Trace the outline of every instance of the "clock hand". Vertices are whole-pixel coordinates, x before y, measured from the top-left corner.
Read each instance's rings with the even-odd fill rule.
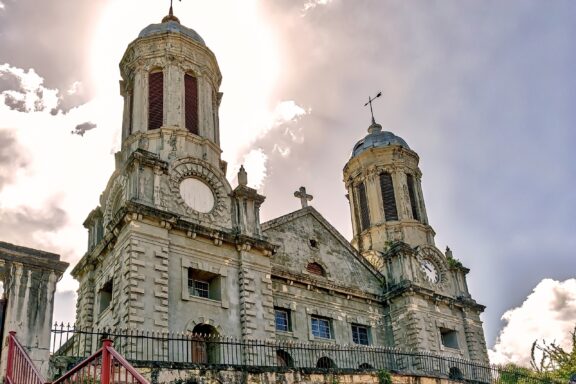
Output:
[[[424,265],[424,266],[428,271],[432,272],[432,270],[428,265]]]

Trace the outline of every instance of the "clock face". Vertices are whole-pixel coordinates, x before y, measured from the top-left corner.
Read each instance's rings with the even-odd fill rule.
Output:
[[[425,259],[421,263],[421,267],[424,272],[427,279],[432,283],[438,283],[439,281],[440,276],[436,267],[430,260]]]
[[[213,209],[215,201],[214,195],[210,187],[202,181],[196,178],[185,178],[180,184],[180,193],[182,198],[187,205],[194,210],[201,213],[208,213]]]

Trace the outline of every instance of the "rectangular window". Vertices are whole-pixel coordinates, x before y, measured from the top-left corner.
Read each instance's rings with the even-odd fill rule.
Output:
[[[149,74],[148,95],[148,130],[159,129],[163,123],[163,72],[159,71],[160,72],[154,72]]]
[[[331,328],[330,319],[322,318],[313,316],[311,319],[311,323],[312,333],[315,337],[327,339],[332,339],[332,335]]]
[[[209,297],[209,283],[204,281],[194,280],[188,284],[193,288],[190,293],[195,296],[207,298]]]
[[[100,309],[100,313],[102,312],[109,307],[112,299],[113,287],[113,280],[111,279],[103,285],[99,292]]]
[[[275,326],[277,331],[287,332],[291,332],[290,310],[281,308],[275,308]]]
[[[353,324],[352,327],[352,334],[353,342],[356,344],[365,345],[369,345],[369,330],[367,327],[359,325]]]
[[[220,276],[210,272],[188,268],[188,287],[189,295],[204,298],[215,300],[220,300],[221,298]]]
[[[364,183],[360,183],[357,187],[358,197],[360,212],[360,219],[361,231],[367,229],[370,225],[370,221],[368,204],[367,200],[365,187]]]
[[[459,348],[458,343],[457,336],[457,332],[454,330],[442,328],[441,327],[440,332],[442,345],[447,348],[457,349]]]
[[[385,221],[397,221],[398,217],[396,204],[394,191],[393,182],[391,174],[385,172],[380,175],[380,181],[381,193],[384,207]]]
[[[185,124],[188,131],[192,133],[197,135],[199,134],[198,127],[198,86],[196,77],[186,74],[184,79],[185,85]]]

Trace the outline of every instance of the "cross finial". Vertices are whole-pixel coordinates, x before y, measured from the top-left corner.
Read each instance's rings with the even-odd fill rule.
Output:
[[[379,91],[374,98],[369,97],[369,101],[363,105],[365,106],[369,105],[371,114],[372,124],[376,124],[373,112],[372,103],[375,99],[380,97],[382,94],[382,93],[383,92]]]
[[[294,196],[300,199],[301,204],[303,209],[304,208],[308,206],[308,201],[311,201],[313,198],[313,196],[306,193],[306,188],[302,186],[301,186],[298,191],[294,192]]]

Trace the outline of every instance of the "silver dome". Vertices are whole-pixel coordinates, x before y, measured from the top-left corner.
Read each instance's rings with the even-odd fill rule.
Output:
[[[357,156],[361,153],[370,148],[383,147],[393,145],[398,145],[407,149],[410,149],[405,140],[389,131],[381,131],[382,128],[379,124],[373,123],[368,130],[369,134],[367,135],[354,146],[351,157]]]
[[[204,45],[205,43],[201,36],[195,31],[182,25],[177,21],[173,20],[169,20],[158,24],[150,24],[139,33],[138,37],[141,38],[150,36],[158,34],[169,33],[180,33]]]

